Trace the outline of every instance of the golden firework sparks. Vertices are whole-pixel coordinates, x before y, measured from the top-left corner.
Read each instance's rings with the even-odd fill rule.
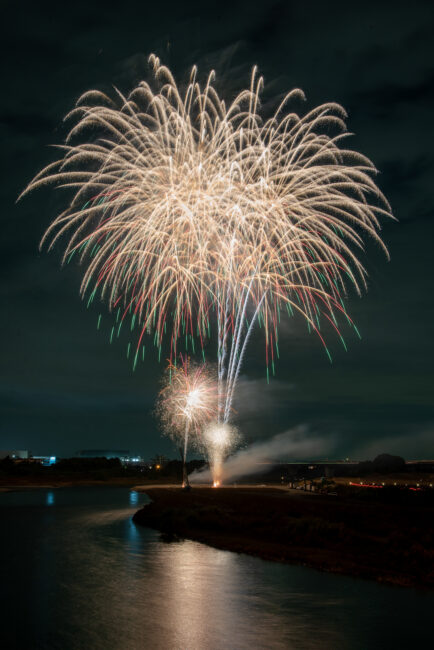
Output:
[[[172,362],[176,358],[182,340],[193,345],[196,338],[202,347],[209,336],[210,321],[215,313],[218,332],[218,418],[227,421],[246,345],[256,319],[264,324],[267,370],[278,353],[277,330],[281,312],[301,313],[320,338],[320,320],[325,318],[338,332],[338,316],[351,325],[343,303],[349,285],[359,292],[366,286],[366,272],[356,253],[362,251],[367,234],[388,254],[379,235],[381,217],[391,217],[390,207],[373,180],[376,171],[371,161],[361,154],[340,146],[347,135],[344,109],[336,103],[324,103],[300,117],[290,106],[304,97],[301,89],[292,90],[268,119],[261,116],[260,95],[264,81],[253,68],[250,86],[227,105],[215,89],[213,71],[201,86],[194,66],[186,91],[182,93],[168,69],[152,54],[149,60],[154,72],[156,90],[143,80],[126,98],[118,91],[115,100],[96,90],[85,93],[66,119],[74,121],[60,159],[42,170],[29,185],[26,192],[49,182],[72,191],[72,199],[66,210],[53,221],[43,238],[51,247],[61,238],[66,238],[64,262],[76,256],[86,264],[81,290],[91,303],[97,294],[106,299],[120,324],[129,315],[138,332],[133,360],[136,364],[145,333],[153,331],[155,344],[161,349],[164,332],[169,329]]]

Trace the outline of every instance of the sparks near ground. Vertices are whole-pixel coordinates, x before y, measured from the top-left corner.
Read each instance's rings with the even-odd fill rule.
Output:
[[[225,459],[236,446],[240,437],[235,427],[226,423],[212,422],[205,427],[203,434],[204,445],[206,454],[208,459],[213,480],[213,487],[218,487],[222,484],[223,478],[223,463]]]
[[[197,449],[201,449],[206,445],[202,436],[203,430],[212,419],[217,417],[217,387],[214,373],[204,364],[196,364],[191,362],[189,358],[181,356],[181,363],[177,365],[169,364],[166,373],[166,380],[157,400],[156,414],[162,424],[163,432],[171,437],[181,445],[183,464],[183,484],[188,486],[188,478],[186,472],[186,462],[189,439]]]
[[[334,102],[321,105],[301,117],[290,108],[305,97],[300,89],[291,90],[271,117],[261,117],[260,96],[264,81],[253,68],[250,85],[227,106],[215,89],[213,71],[201,87],[194,67],[183,95],[169,70],[152,54],[149,60],[154,72],[156,91],[144,80],[125,98],[118,90],[115,101],[97,90],[85,93],[66,119],[74,121],[60,160],[40,171],[26,191],[50,182],[75,193],[69,207],[52,222],[43,239],[52,245],[67,236],[64,263],[76,256],[86,264],[81,290],[90,303],[99,294],[116,314],[111,340],[129,315],[132,331],[138,331],[133,351],[134,365],[144,354],[144,335],[154,332],[154,342],[160,351],[165,333],[170,341],[170,361],[175,363],[181,346],[204,349],[213,321],[217,326],[218,423],[228,423],[233,397],[250,334],[257,320],[264,330],[267,377],[278,355],[278,326],[282,312],[300,313],[328,350],[320,330],[322,321],[330,323],[345,346],[338,321],[354,326],[343,305],[348,286],[360,293],[366,286],[366,272],[355,251],[363,251],[363,235],[370,235],[387,254],[379,233],[381,217],[391,217],[391,209],[372,178],[376,168],[365,156],[340,146],[347,135],[344,109]]]

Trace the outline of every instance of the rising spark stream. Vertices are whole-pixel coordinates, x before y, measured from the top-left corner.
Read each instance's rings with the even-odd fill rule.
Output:
[[[236,428],[228,423],[220,422],[211,422],[204,428],[202,437],[204,450],[208,458],[211,472],[213,479],[213,487],[218,487],[222,484],[223,478],[223,463],[225,459],[236,446],[238,442],[239,438],[238,432]]]
[[[116,314],[118,334],[124,318],[131,316],[131,329],[138,327],[133,366],[144,352],[143,335],[152,332],[160,352],[164,333],[168,330],[172,361],[176,360],[181,344],[203,347],[210,334],[210,321],[216,318],[218,335],[218,420],[227,422],[246,346],[256,320],[264,328],[267,375],[278,354],[278,325],[282,310],[302,314],[326,347],[319,327],[322,319],[331,324],[345,345],[338,327],[338,316],[352,326],[343,304],[349,285],[359,294],[366,286],[366,272],[355,252],[363,250],[363,235],[370,235],[387,254],[379,234],[381,217],[391,217],[390,207],[373,180],[376,169],[365,156],[340,146],[347,135],[344,109],[336,103],[325,103],[301,117],[289,107],[304,98],[301,90],[290,91],[270,118],[260,118],[260,97],[264,81],[253,68],[250,85],[227,106],[214,87],[214,71],[201,87],[194,67],[185,92],[181,92],[168,68],[151,54],[156,90],[143,80],[126,98],[118,90],[115,100],[96,90],[85,93],[65,119],[74,121],[60,159],[42,170],[23,193],[50,182],[73,192],[72,202],[53,222],[42,239],[51,247],[61,238],[66,237],[64,263],[76,256],[87,263],[80,291],[90,301],[101,295]]]

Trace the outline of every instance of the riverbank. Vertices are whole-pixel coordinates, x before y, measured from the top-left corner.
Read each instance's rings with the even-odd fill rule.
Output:
[[[404,586],[434,588],[434,507],[415,496],[414,503],[361,502],[354,498],[340,497],[303,493],[275,488],[245,487],[214,489],[200,486],[186,492],[178,488],[145,486],[141,489],[153,500],[134,515],[133,520],[137,524],[157,529],[167,534],[199,541],[221,549],[250,554],[268,560],[306,565],[321,570],[372,579],[381,582]]]

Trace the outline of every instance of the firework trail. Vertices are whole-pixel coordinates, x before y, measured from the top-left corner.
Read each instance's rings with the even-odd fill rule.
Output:
[[[370,235],[387,254],[379,234],[381,217],[391,217],[391,209],[372,178],[376,171],[370,159],[341,146],[347,134],[344,109],[336,103],[322,104],[300,117],[290,106],[304,97],[301,90],[290,91],[270,118],[261,118],[260,97],[264,81],[253,68],[250,85],[227,106],[214,87],[214,72],[200,86],[195,66],[184,92],[179,89],[169,69],[151,54],[156,90],[143,81],[126,97],[118,92],[115,101],[99,91],[86,92],[65,119],[74,121],[60,159],[42,170],[23,193],[49,182],[73,192],[69,207],[53,221],[43,238],[51,247],[60,239],[66,239],[64,263],[75,256],[86,263],[81,290],[91,303],[97,295],[105,299],[117,316],[111,339],[127,317],[131,317],[131,329],[138,328],[133,367],[144,352],[144,334],[154,332],[154,344],[161,350],[163,336],[168,329],[171,361],[176,360],[181,345],[203,348],[210,335],[210,321],[217,320],[218,346],[218,421],[228,422],[232,399],[248,341],[257,320],[264,330],[267,377],[278,355],[278,325],[282,311],[301,314],[326,347],[320,330],[321,322],[330,323],[346,346],[338,327],[338,317],[352,326],[343,304],[349,286],[359,293],[366,287],[366,272],[356,253],[363,251],[364,235]]]
[[[194,364],[186,357],[181,357],[181,364],[176,366],[170,363],[167,372],[167,380],[159,394],[156,407],[156,414],[162,425],[164,432],[182,445],[181,450],[183,462],[183,484],[188,485],[188,479],[186,471],[186,462],[189,437],[196,447],[202,449],[204,445],[202,433],[206,425],[217,415],[217,394],[215,376],[205,364]]]
[[[239,440],[239,435],[237,430],[234,426],[224,422],[211,422],[204,428],[203,437],[204,450],[208,458],[214,487],[219,487],[223,479],[223,463],[225,459],[236,446]]]

